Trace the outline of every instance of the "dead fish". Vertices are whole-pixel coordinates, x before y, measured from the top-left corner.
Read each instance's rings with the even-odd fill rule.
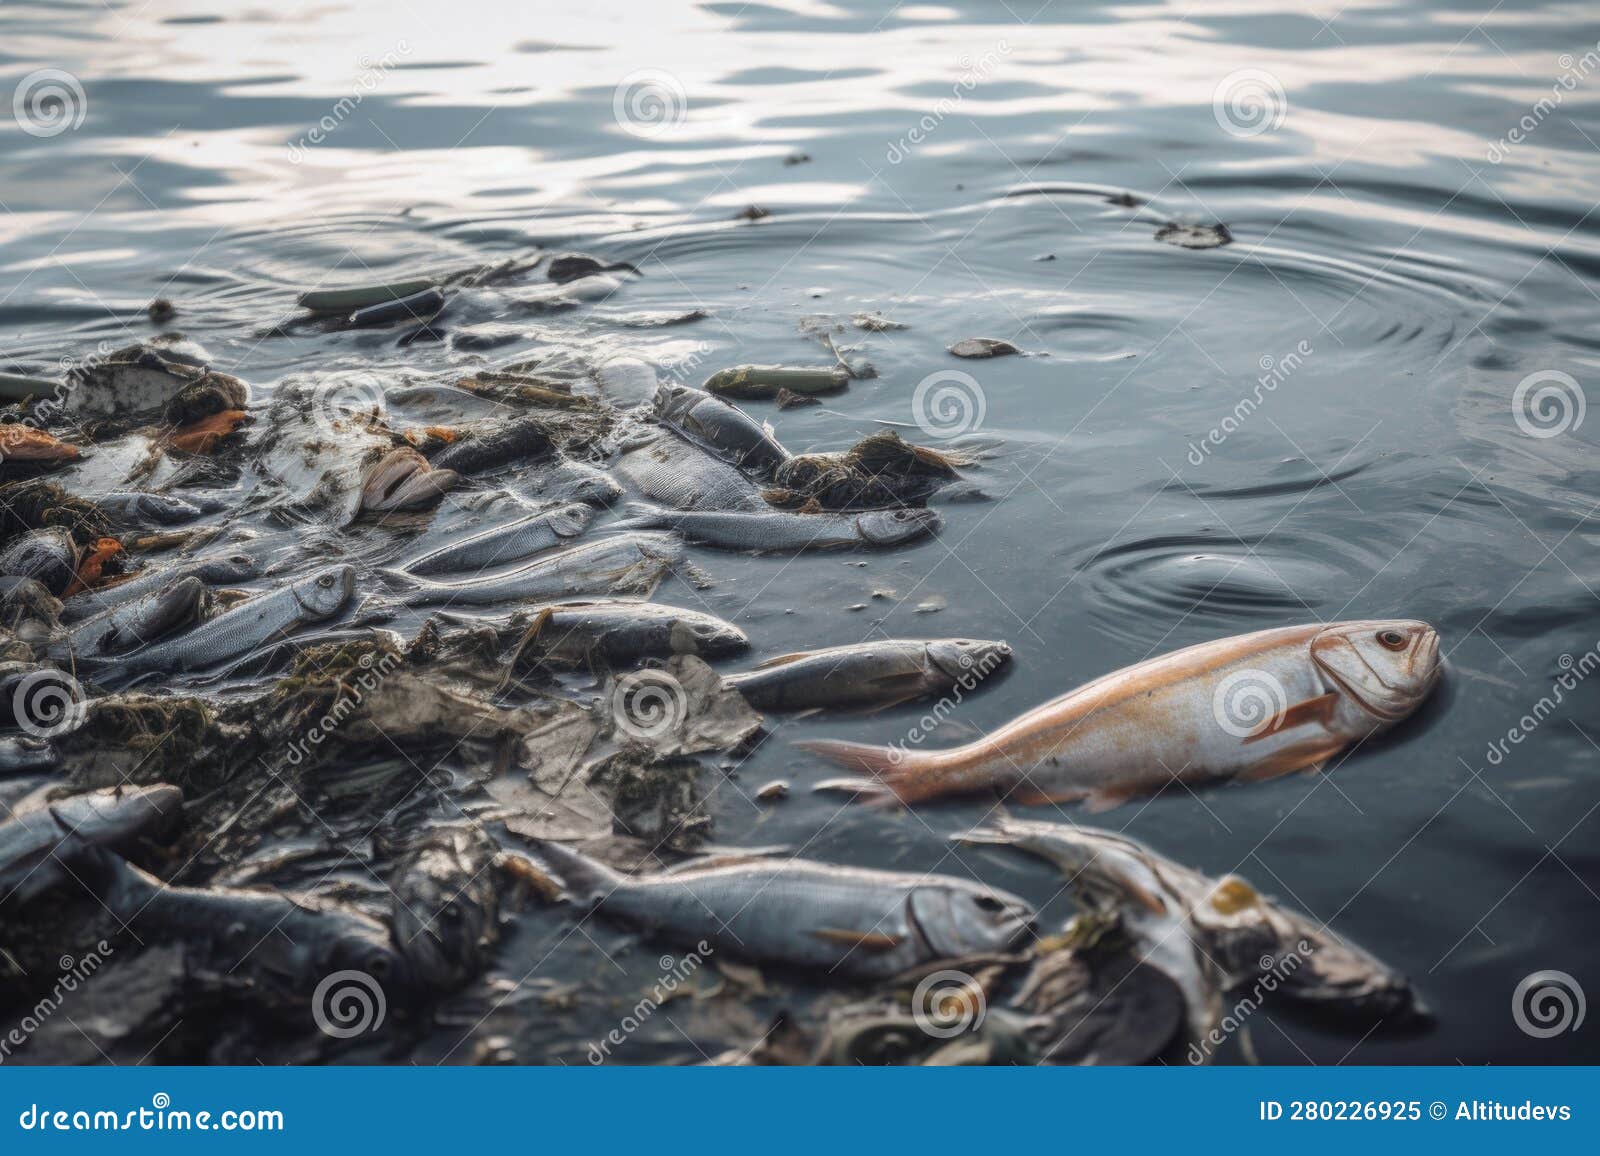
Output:
[[[359,972],[379,986],[387,998],[410,989],[410,976],[383,923],[354,907],[312,895],[227,888],[197,888],[170,885],[114,856],[102,855],[95,864],[101,902],[140,938],[182,942],[190,952],[199,953],[210,968],[224,975],[245,975],[268,986],[274,994],[305,1003],[325,978],[343,971]]]
[[[690,440],[717,454],[735,466],[768,474],[791,455],[775,440],[770,428],[730,403],[705,392],[675,383],[660,386],[655,397],[655,409],[659,420]]]
[[[981,359],[1020,354],[1021,350],[1011,342],[1000,339],[984,338],[969,338],[957,342],[949,347],[949,352],[958,357],[970,359]]]
[[[93,502],[102,512],[125,523],[142,526],[155,525],[181,525],[226,508],[226,504],[216,499],[204,498],[185,498],[169,495],[135,491],[119,491],[97,496]]]
[[[0,465],[9,462],[63,462],[76,460],[82,456],[79,448],[35,427],[19,423],[0,423]]]
[[[735,957],[856,978],[884,978],[926,962],[1008,951],[1029,935],[1035,913],[1021,898],[972,882],[947,876],[867,870],[796,859],[730,856],[711,859],[650,875],[626,876],[557,843],[539,842],[536,855],[559,879],[564,896],[584,910],[593,909],[681,942],[705,941]]]
[[[174,638],[162,641],[111,661],[107,666],[107,675],[114,676],[153,671],[172,673],[204,669],[235,659],[263,647],[302,625],[332,617],[347,604],[355,589],[355,572],[352,566],[336,564],[269,593],[257,595]]]
[[[165,447],[184,453],[203,456],[212,454],[228,439],[234,435],[249,416],[244,409],[225,409],[204,416],[173,431],[164,441]]]
[[[564,459],[560,459],[523,477],[522,484],[527,490],[545,500],[556,502],[579,501],[593,505],[608,506],[623,493],[622,487],[606,472],[590,464]]]
[[[368,307],[413,296],[436,286],[436,281],[431,278],[417,278],[392,283],[335,290],[321,290],[309,291],[300,295],[296,302],[303,308],[315,313],[336,313],[345,314]]]
[[[1154,239],[1188,249],[1208,249],[1220,247],[1231,243],[1233,239],[1227,226],[1222,224],[1210,225],[1193,225],[1170,222],[1160,227],[1154,235]]]
[[[128,578],[76,595],[63,601],[60,619],[63,623],[76,622],[141,598],[188,577],[195,577],[210,587],[225,586],[254,579],[261,573],[260,563],[246,553],[236,553],[199,559],[164,567],[153,567]]]
[[[1318,624],[1272,629],[1201,644],[1108,674],[1024,714],[972,744],[941,751],[895,749],[832,741],[802,742],[798,747],[876,776],[878,789],[907,802],[996,787],[1025,803],[1085,801],[1091,811],[1104,810],[1171,784],[1231,778],[1255,782],[1302,770],[1316,770],[1349,745],[1402,721],[1422,703],[1440,678],[1439,636],[1423,621],[1394,620]]]
[[[354,328],[376,327],[404,321],[425,321],[436,316],[443,310],[446,303],[446,296],[438,288],[428,288],[404,297],[376,303],[351,312],[345,321],[348,326]]]
[[[725,683],[737,688],[754,709],[772,711],[827,709],[875,710],[929,696],[946,694],[960,685],[969,691],[985,678],[1010,664],[1013,649],[1004,641],[943,639],[935,640],[883,640],[788,654],[767,660],[750,671],[727,676]]]
[[[756,485],[735,467],[712,455],[670,430],[661,430],[629,448],[616,463],[616,472],[653,501],[678,509],[713,510],[764,510],[770,508]]]
[[[198,621],[206,615],[211,605],[211,590],[198,577],[182,578],[160,590],[85,619],[70,628],[58,645],[51,648],[50,655],[58,659],[107,657],[132,650]]]
[[[89,792],[53,802],[40,802],[30,807],[22,805],[0,825],[0,904],[27,902],[59,884],[74,879],[69,869],[94,849],[125,847],[140,837],[157,835],[177,822],[181,814],[182,794],[178,787],[162,784],[143,787],[119,787]]]
[[[748,637],[735,626],[709,613],[631,599],[609,599],[555,603],[539,610],[529,631],[528,646],[543,657],[620,665],[644,658],[664,658],[676,654],[690,654],[705,658],[724,657],[748,648]]]
[[[452,825],[427,832],[399,858],[391,880],[393,941],[408,961],[412,972],[429,990],[452,990],[462,986],[487,968],[499,936],[499,891],[493,866],[500,850],[480,828]]]
[[[594,516],[590,507],[581,503],[572,503],[512,521],[475,534],[451,545],[423,555],[405,564],[402,569],[413,574],[477,571],[519,560],[561,544],[582,534]]]
[[[564,253],[553,256],[546,267],[546,275],[550,281],[563,284],[599,273],[615,271],[625,271],[638,274],[639,270],[634,266],[625,262],[606,263],[586,254],[574,253]]]
[[[397,570],[380,571],[404,606],[457,605],[476,605],[523,600],[543,601],[632,590],[651,591],[670,567],[682,561],[682,543],[668,534],[626,533],[571,547],[512,569],[505,569],[453,583],[434,582]]]
[[[203,349],[153,343],[137,343],[103,356],[91,357],[76,365],[68,375],[70,386],[61,396],[63,411],[81,417],[111,417],[164,409],[186,390],[210,384],[217,395],[237,399],[230,408],[243,410],[249,387],[233,376],[209,370]]]
[[[537,415],[522,415],[514,418],[488,423],[470,430],[432,455],[430,461],[435,468],[454,470],[461,474],[481,473],[547,454],[554,448],[549,423]]]
[[[983,828],[954,838],[961,843],[1007,845],[1046,859],[1062,871],[1093,906],[1121,911],[1124,926],[1135,932],[1141,950],[1177,979],[1185,969],[1212,973],[1223,989],[1234,990],[1253,984],[1269,972],[1274,976],[1273,990],[1291,999],[1332,1009],[1399,1017],[1416,1012],[1419,1003],[1409,981],[1362,949],[1301,914],[1277,905],[1236,874],[1213,878],[1174,862],[1128,836],[1074,825],[1025,821],[1003,816]],[[1205,1000],[1179,979],[1187,998]]]
[[[714,374],[703,383],[704,391],[722,396],[743,399],[771,399],[782,389],[804,394],[837,392],[847,387],[850,379],[849,371],[842,367],[798,367],[746,365],[722,370]]]
[[[60,754],[48,740],[28,735],[2,735],[0,739],[0,775],[12,775],[36,773],[53,769],[60,763]]]
[[[0,575],[34,579],[54,595],[60,598],[77,578],[78,549],[70,534],[60,527],[49,527],[24,533],[0,552]]]
[[[762,552],[894,547],[936,534],[943,519],[933,510],[905,508],[849,513],[803,513],[769,508],[763,511],[738,511],[666,510],[635,503],[627,509],[630,516],[619,528],[671,528],[691,541],[730,550]]]
[[[434,468],[415,448],[401,447],[390,452],[368,470],[361,485],[360,510],[368,512],[386,512],[432,506],[459,482],[460,476],[453,470]]]

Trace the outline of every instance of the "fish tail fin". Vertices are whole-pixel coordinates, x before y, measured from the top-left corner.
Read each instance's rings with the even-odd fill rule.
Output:
[[[547,880],[558,884],[560,898],[591,905],[623,883],[623,876],[609,867],[562,844],[547,840],[534,840],[534,857],[531,865]]]
[[[373,571],[374,576],[382,583],[388,593],[403,605],[414,606],[422,604],[426,594],[426,587],[424,581],[406,570],[394,568],[378,568]]]
[[[862,781],[879,790],[861,790],[865,794],[875,794],[886,802],[885,790],[901,803],[910,803],[943,793],[948,787],[933,776],[934,757],[924,753],[913,753],[894,746],[882,746],[835,740],[803,740],[792,745],[848,769],[865,772],[870,778]]]
[[[624,504],[622,511],[624,520],[607,528],[614,530],[653,529],[669,528],[672,524],[671,512],[660,507],[637,501],[631,501]]]

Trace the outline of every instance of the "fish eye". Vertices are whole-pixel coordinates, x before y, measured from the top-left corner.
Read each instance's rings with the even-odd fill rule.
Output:
[[[323,575],[317,579],[317,585],[322,588],[331,588],[334,583],[333,575]]]
[[[980,895],[975,897],[975,902],[980,910],[997,913],[1005,911],[1005,904],[993,896],[987,895]]]
[[[1376,639],[1380,645],[1387,649],[1395,651],[1403,649],[1405,645],[1405,637],[1398,631],[1390,629],[1379,632],[1376,636]]]

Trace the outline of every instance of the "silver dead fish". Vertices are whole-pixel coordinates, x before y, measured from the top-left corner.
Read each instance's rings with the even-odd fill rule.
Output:
[[[763,552],[892,547],[918,540],[935,533],[943,522],[939,514],[929,509],[907,508],[849,513],[800,513],[772,508],[756,511],[667,510],[635,504],[625,527],[675,529],[694,542],[732,550]]]
[[[946,694],[958,686],[974,690],[980,681],[1009,664],[1013,649],[1004,641],[941,639],[937,640],[883,640],[784,655],[763,662],[751,671],[730,675],[724,681],[737,689],[757,710],[790,711],[817,709],[878,709],[928,696]]]
[[[682,560],[682,543],[668,534],[624,533],[565,549],[512,569],[503,569],[459,582],[436,582],[418,578],[403,571],[388,570],[381,572],[403,604],[410,606],[446,605],[477,605],[518,600],[548,600],[628,591],[651,592],[668,569]]]
[[[559,545],[582,534],[593,518],[592,508],[580,502],[575,502],[514,520],[477,533],[450,545],[427,553],[405,564],[402,568],[412,574],[476,571],[513,562]]]

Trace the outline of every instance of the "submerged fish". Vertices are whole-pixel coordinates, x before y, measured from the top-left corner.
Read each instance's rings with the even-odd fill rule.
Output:
[[[81,621],[67,630],[64,638],[52,651],[52,657],[95,658],[127,652],[201,619],[210,607],[211,591],[199,578],[191,576],[179,580],[158,591],[109,609]]]
[[[755,484],[735,467],[670,431],[664,429],[622,455],[616,466],[617,473],[652,500],[677,509],[758,511],[770,508]]]
[[[94,499],[95,505],[103,512],[124,522],[140,525],[177,525],[186,523],[226,508],[224,503],[213,499],[189,499],[163,494],[134,491],[119,491],[102,495]]]
[[[748,648],[748,637],[731,623],[703,612],[632,599],[611,599],[559,603],[542,609],[530,630],[529,646],[543,657],[585,662],[594,661],[621,664],[648,657],[669,657],[675,654],[691,654],[706,658],[722,657]]]
[[[0,553],[0,575],[32,579],[39,582],[53,595],[61,597],[77,578],[78,549],[70,534],[58,526],[29,531],[17,538]]]
[[[703,446],[739,467],[769,473],[791,456],[775,439],[770,428],[731,403],[700,390],[676,384],[666,384],[659,387],[655,397],[655,407],[659,420],[687,438]]]
[[[259,575],[261,568],[259,563],[247,554],[236,553],[205,558],[164,567],[154,567],[124,580],[73,596],[63,601],[60,619],[63,623],[77,622],[144,597],[189,577],[197,578],[208,586],[218,586],[251,580]]]
[[[470,430],[432,455],[431,461],[435,468],[450,469],[462,474],[483,472],[549,453],[553,447],[549,423],[539,415],[523,415],[517,417],[491,422]]]
[[[1204,972],[1226,989],[1236,989],[1272,974],[1272,989],[1300,1002],[1386,1016],[1406,1015],[1418,1009],[1415,992],[1405,977],[1319,923],[1271,902],[1236,874],[1213,878],[1169,860],[1143,844],[1119,834],[1072,825],[1018,820],[1003,816],[986,827],[955,838],[962,843],[1008,845],[1046,859],[1060,869],[1094,906],[1117,909],[1139,942],[1138,947],[1178,980],[1193,1008],[1206,1002],[1203,990],[1194,986]]]
[[[96,848],[113,848],[126,845],[137,837],[157,833],[176,822],[181,813],[182,793],[175,785],[108,788],[30,807],[18,806],[16,813],[0,824],[0,903],[23,903],[72,878],[69,867]]]
[[[458,988],[487,967],[499,935],[499,892],[493,868],[499,849],[479,827],[453,826],[428,831],[398,861],[391,884],[393,941],[409,962],[413,973],[428,988],[442,990]]]
[[[172,886],[113,856],[102,856],[99,863],[100,900],[125,925],[142,938],[183,942],[190,950],[203,952],[208,964],[225,975],[242,972],[270,983],[277,993],[306,1001],[325,978],[339,971],[359,971],[385,989],[386,996],[409,985],[409,975],[384,923],[348,905],[306,894]]]
[[[622,533],[565,549],[515,568],[501,570],[453,583],[428,581],[399,570],[382,571],[404,605],[417,606],[452,604],[476,605],[523,600],[545,601],[630,590],[651,591],[668,569],[682,560],[682,544],[671,535],[646,533]]]
[[[620,484],[603,470],[589,464],[565,459],[559,459],[523,477],[522,482],[528,491],[545,500],[557,502],[580,501],[594,505],[607,506],[622,494],[623,490]]]
[[[106,665],[111,676],[149,671],[179,672],[203,669],[233,660],[260,648],[304,624],[327,619],[343,608],[355,590],[355,572],[352,566],[336,564],[276,590],[249,599],[177,637],[153,644]]]
[[[541,842],[536,855],[556,874],[567,897],[584,909],[594,909],[682,942],[708,941],[720,950],[760,962],[820,970],[850,977],[886,977],[932,961],[1008,951],[1028,936],[1035,913],[1021,898],[979,884],[948,876],[868,870],[801,860],[733,856],[710,860],[651,875],[626,876],[559,844]]]
[[[753,670],[726,677],[725,683],[738,689],[751,706],[759,710],[788,711],[815,709],[879,709],[923,697],[944,694],[960,685],[968,689],[1009,663],[1013,651],[1007,642],[957,639],[933,640],[883,640],[784,655],[763,662]]]
[[[877,789],[907,802],[990,788],[1008,790],[1019,802],[1085,802],[1091,811],[1103,810],[1173,783],[1235,778],[1252,782],[1320,766],[1348,746],[1397,723],[1415,710],[1434,688],[1441,674],[1438,634],[1424,622],[1397,620],[1318,624],[1272,629],[1201,644],[1111,673],[1036,708],[973,743],[943,751],[907,750],[833,741],[804,741],[796,746],[878,777]]]
[[[885,548],[919,540],[938,531],[943,518],[933,510],[906,508],[849,513],[803,513],[772,508],[756,511],[666,510],[640,505],[629,509],[632,516],[623,526],[645,528],[668,528],[676,530],[692,541],[726,549],[749,551],[792,551],[870,547]]]
[[[0,775],[24,774],[48,770],[58,765],[60,761],[60,754],[48,740],[28,735],[2,735],[0,739]]]
[[[558,545],[583,533],[593,517],[593,511],[583,503],[572,503],[514,520],[474,534],[451,545],[427,553],[405,564],[402,569],[414,574],[475,571],[516,561]]]

